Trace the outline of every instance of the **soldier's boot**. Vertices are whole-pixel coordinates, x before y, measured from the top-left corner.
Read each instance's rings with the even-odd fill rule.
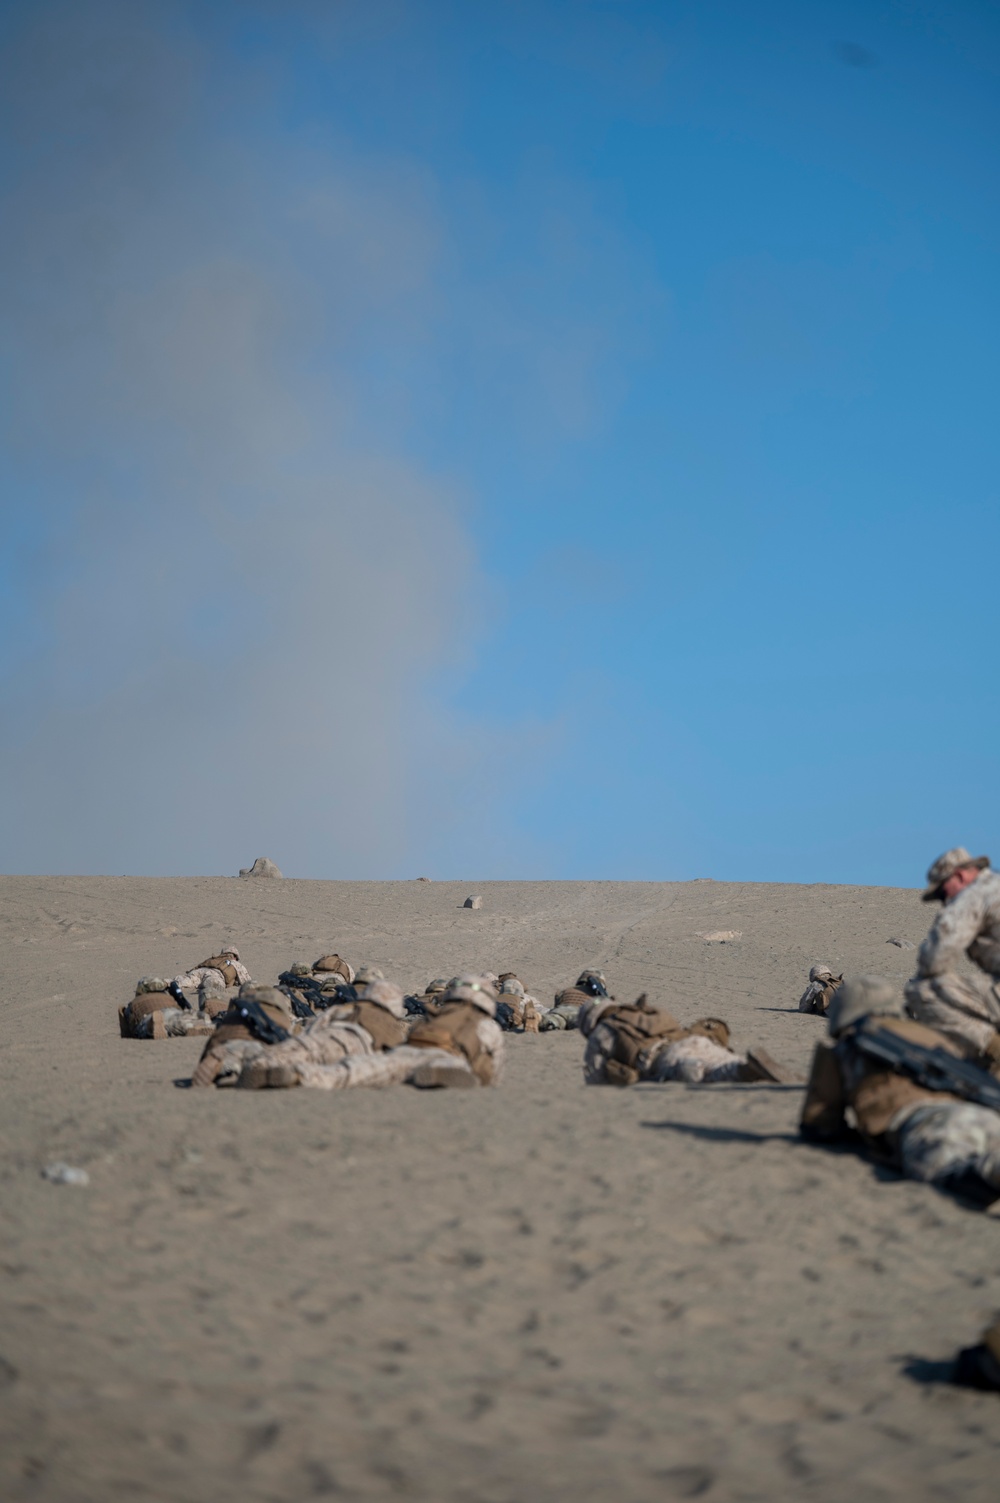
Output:
[[[192,1087],[207,1087],[213,1085],[222,1067],[222,1057],[218,1052],[213,1051],[204,1055],[196,1067],[192,1075],[191,1082]]]
[[[739,1072],[738,1079],[745,1082],[765,1082],[794,1085],[803,1083],[802,1077],[787,1067],[780,1064],[765,1050],[761,1048],[748,1050],[746,1060]]]
[[[237,1087],[244,1089],[283,1089],[301,1086],[301,1079],[294,1065],[286,1061],[273,1061],[263,1057],[245,1062],[237,1081]]]
[[[538,1033],[540,1021],[538,1011],[533,1002],[527,1002],[524,1007],[523,1022],[524,1033]]]
[[[148,1031],[146,1036],[152,1039],[165,1039],[168,1035],[163,1010],[157,1010],[151,1014],[147,1025]]]
[[[978,1344],[959,1351],[952,1379],[955,1384],[986,1390],[1000,1390],[1000,1320],[987,1328]]]
[[[426,1064],[417,1067],[412,1076],[412,1084],[421,1089],[440,1088],[456,1088],[463,1089],[476,1087],[479,1083],[476,1077],[471,1070],[458,1066]]]

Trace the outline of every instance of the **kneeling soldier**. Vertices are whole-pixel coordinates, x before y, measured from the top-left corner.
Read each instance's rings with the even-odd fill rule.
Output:
[[[906,1177],[935,1183],[987,1202],[1000,1196],[1000,1112],[984,1102],[1000,1103],[1000,1087],[990,1074],[961,1058],[961,1047],[953,1038],[903,1015],[903,1002],[890,983],[874,976],[847,981],[832,1001],[827,1021],[833,1043],[817,1045],[800,1125],[803,1136],[818,1143],[860,1138],[861,1144]],[[853,1111],[857,1134],[846,1124],[846,1109]]]

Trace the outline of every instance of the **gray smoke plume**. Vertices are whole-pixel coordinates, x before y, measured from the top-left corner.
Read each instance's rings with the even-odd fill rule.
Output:
[[[393,437],[405,418],[405,383],[390,373],[416,365],[433,303],[437,226],[421,181],[401,167],[360,165],[332,148],[253,134],[253,91],[213,98],[204,57],[173,9],[127,0],[120,4],[34,4],[11,14],[0,81],[5,139],[0,270],[5,486],[20,524],[7,540],[18,645],[2,659],[0,769],[7,797],[0,833],[6,870],[229,872],[264,852],[292,875],[388,875],[417,860],[427,821],[443,805],[453,736],[425,686],[460,665],[485,611],[458,498],[405,458]],[[359,377],[373,348],[386,363],[385,381]],[[455,749],[456,767],[477,759],[475,736]]]

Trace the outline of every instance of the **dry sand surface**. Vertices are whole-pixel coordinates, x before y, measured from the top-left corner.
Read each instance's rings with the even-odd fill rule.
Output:
[[[584,1088],[578,1033],[511,1038],[502,1087],[483,1092],[198,1092],[177,1088],[201,1052],[202,1040],[122,1041],[115,1013],[140,973],[177,973],[233,937],[258,980],[333,948],[410,986],[469,967],[514,970],[543,998],[596,962],[619,996],[645,989],[689,1020],[708,1011],[729,1019],[739,1045],[757,1042],[804,1071],[823,1022],[794,1012],[810,961],[904,978],[914,955],[885,943],[892,935],[919,942],[929,917],[914,891],[704,883],[350,883],[219,879],[3,878],[1,1488],[7,1501],[413,1499],[436,1503],[642,1503],[653,1499],[994,1500],[1000,1490],[1000,1396],[959,1391],[941,1382],[942,1365],[1000,1304],[1000,1221],[881,1174],[857,1157],[814,1150],[797,1142],[798,1089],[763,1086]],[[52,1185],[39,1171],[57,1158],[89,1171],[88,1188]],[[706,943],[710,931],[740,931],[739,940]],[[485,897],[481,912],[460,907],[471,892]]]

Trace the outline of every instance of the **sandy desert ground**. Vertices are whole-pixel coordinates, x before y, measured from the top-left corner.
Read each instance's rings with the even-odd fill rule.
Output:
[[[176,973],[233,937],[256,978],[333,948],[410,986],[469,966],[514,970],[543,997],[598,962],[619,996],[646,990],[688,1019],[710,1010],[804,1072],[822,1022],[793,1011],[811,960],[904,978],[914,957],[887,939],[920,940],[929,916],[916,891],[712,883],[399,883],[18,877],[3,878],[0,1321],[0,1489],[10,1502],[412,1499],[440,1503],[638,1503],[648,1500],[995,1500],[1000,1484],[1000,1396],[959,1391],[941,1381],[945,1363],[1000,1304],[1000,1222],[921,1186],[895,1181],[852,1155],[821,1153],[796,1141],[797,1088],[644,1086],[626,1092],[583,1087],[577,1033],[511,1038],[503,1086],[484,1092],[196,1092],[179,1088],[200,1052],[201,1040],[121,1041],[115,1011],[142,972]],[[87,1188],[48,1184],[39,1170],[59,1158],[90,1172]],[[706,944],[700,931],[741,930],[740,940]],[[459,906],[471,891],[485,896],[481,912]]]

